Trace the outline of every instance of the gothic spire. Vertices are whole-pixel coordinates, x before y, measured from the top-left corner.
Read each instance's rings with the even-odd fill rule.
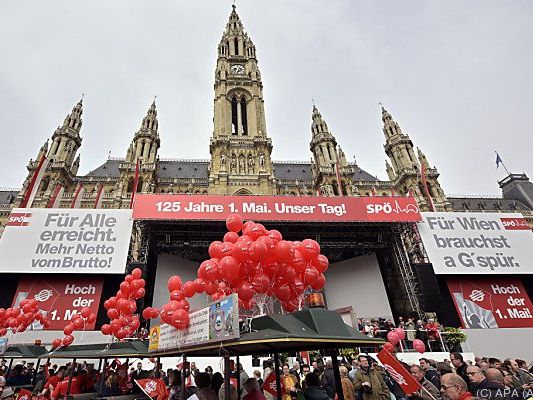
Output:
[[[155,134],[157,135],[158,127],[157,113],[155,99],[154,99],[150,107],[147,112],[146,116],[143,118],[140,131],[150,131]]]
[[[312,137],[316,136],[320,134],[331,135],[331,133],[330,133],[326,122],[323,118],[320,112],[314,103],[313,102],[312,123],[311,129],[312,133]]]
[[[79,101],[73,108],[70,114],[67,115],[63,123],[63,128],[71,128],[79,135],[80,129],[81,131],[82,121],[81,117],[83,113],[83,96]]]
[[[383,131],[387,139],[397,134],[402,136],[403,134],[399,125],[393,118],[391,114],[382,106],[381,106],[383,126]]]

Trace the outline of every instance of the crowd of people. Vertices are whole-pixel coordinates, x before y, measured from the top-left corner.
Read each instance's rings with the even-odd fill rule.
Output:
[[[389,372],[368,355],[359,355],[358,359],[338,364],[344,400],[469,400],[473,399],[506,400],[533,399],[533,367],[523,360],[487,358],[476,358],[475,362],[466,362],[460,353],[450,353],[449,360],[439,362],[421,357],[416,364],[403,364],[405,368],[420,385],[420,391],[407,395]],[[134,382],[148,378],[159,379],[164,383],[169,400],[223,400],[227,397],[222,373],[213,371],[212,367],[207,367],[204,372],[200,372],[193,361],[185,366],[185,373],[178,368],[165,371],[156,362],[153,369],[146,371],[140,361],[129,365],[115,360],[106,366],[104,375],[96,370],[92,364],[82,363],[68,363],[64,366],[44,365],[35,370],[33,363],[19,363],[8,369],[5,359],[0,361],[0,383],[1,399],[7,399],[15,394],[14,388],[23,388],[31,392],[34,398],[45,400],[60,400],[67,394],[95,393],[95,397],[107,397],[142,393],[141,387]],[[334,366],[330,359],[323,363],[317,360],[309,365],[295,361],[292,365],[284,364],[280,370],[283,400],[337,400]],[[251,378],[239,363],[230,374],[229,400],[271,400],[274,396],[263,389],[263,383],[274,370],[272,363],[266,362],[263,371],[255,370]]]

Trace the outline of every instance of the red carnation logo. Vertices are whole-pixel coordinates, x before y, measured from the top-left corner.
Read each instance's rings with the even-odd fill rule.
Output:
[[[11,213],[6,224],[6,226],[25,226],[29,225],[29,218],[33,215],[30,213]]]

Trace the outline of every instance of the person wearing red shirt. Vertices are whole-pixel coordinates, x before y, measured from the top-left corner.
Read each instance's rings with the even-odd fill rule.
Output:
[[[60,382],[56,386],[52,393],[51,398],[53,400],[58,400],[66,396],[69,384],[70,374],[66,374],[65,378]],[[85,380],[84,376],[72,376],[69,394],[79,394],[83,393],[83,389],[84,381]]]
[[[63,380],[66,367],[60,367],[58,370],[56,375],[50,377],[46,382],[43,387],[41,394],[43,396],[50,398],[50,395],[58,384]]]

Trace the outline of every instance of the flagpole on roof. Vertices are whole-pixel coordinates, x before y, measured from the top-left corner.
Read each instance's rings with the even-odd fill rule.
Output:
[[[495,151],[496,157],[496,164],[498,169],[499,164],[501,164],[508,175],[510,175],[510,173],[506,166],[505,165],[502,159],[498,153],[499,152]]]

